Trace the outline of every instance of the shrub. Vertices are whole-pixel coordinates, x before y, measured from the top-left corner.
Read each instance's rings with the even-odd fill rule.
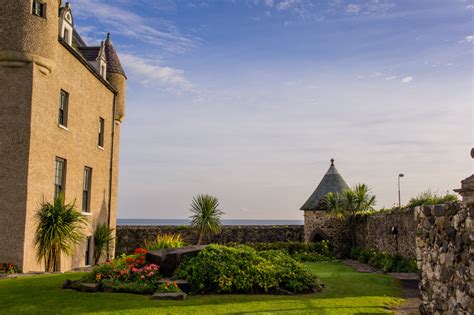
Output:
[[[331,261],[335,259],[329,247],[328,241],[323,241],[319,242],[264,242],[246,243],[245,245],[253,248],[258,251],[276,250],[280,250],[284,251],[290,255],[295,259],[301,261],[310,261],[314,262]],[[230,243],[226,245],[234,247],[240,246],[240,243]]]
[[[12,263],[0,263],[0,274],[5,273],[3,274],[7,274],[20,273],[21,272],[20,268],[15,265]]]
[[[149,241],[145,241],[145,247],[148,251],[155,250],[171,248],[177,248],[185,246],[185,244],[180,234],[160,234],[158,235],[157,235],[155,240]]]
[[[392,255],[385,252],[379,252],[373,249],[352,248],[351,253],[351,258],[355,259],[368,264],[385,272],[417,272],[417,268],[415,259],[406,258],[398,254],[396,255]]]
[[[182,278],[190,282],[193,293],[206,293],[210,292],[229,293],[267,292],[278,287],[295,292],[308,292],[315,289],[318,285],[316,277],[309,272],[300,264],[283,251],[266,251],[258,252],[253,248],[246,246],[229,247],[218,245],[210,245],[204,249],[195,257],[189,258],[182,262],[174,274],[174,278]]]
[[[97,265],[101,257],[109,252],[111,249],[114,238],[113,234],[115,229],[109,227],[106,223],[99,223],[96,227],[93,234],[94,244],[93,256],[94,258],[94,264]]]
[[[442,204],[450,202],[454,202],[458,201],[458,197],[456,195],[447,193],[444,195],[439,195],[430,191],[431,190],[428,190],[411,199],[410,200],[407,206],[411,208],[412,207],[427,205],[431,205]]]
[[[175,281],[168,281],[167,283],[163,283],[158,286],[157,291],[163,293],[181,292],[181,289],[180,289]]]

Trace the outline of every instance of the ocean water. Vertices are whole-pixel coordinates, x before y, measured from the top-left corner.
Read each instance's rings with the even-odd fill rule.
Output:
[[[189,219],[117,219],[117,225],[147,225],[170,226],[176,226],[189,225],[190,222]],[[223,225],[303,225],[304,221],[302,220],[225,220],[221,220]]]

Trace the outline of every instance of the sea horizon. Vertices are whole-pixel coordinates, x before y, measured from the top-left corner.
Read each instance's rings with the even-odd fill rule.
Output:
[[[146,225],[169,226],[181,226],[190,224],[190,219],[117,219],[117,225]],[[301,220],[286,220],[248,219],[223,219],[221,221],[223,225],[303,225],[305,221]]]

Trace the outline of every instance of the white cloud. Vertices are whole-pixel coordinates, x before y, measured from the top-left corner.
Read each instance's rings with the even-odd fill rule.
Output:
[[[361,6],[356,4],[350,4],[346,6],[346,12],[349,13],[354,14],[358,14],[360,12],[361,8]]]
[[[397,78],[397,76],[388,76],[390,77],[386,77],[385,80],[389,81],[393,80]]]
[[[190,90],[192,88],[192,84],[185,78],[183,69],[182,70],[160,65],[154,61],[134,55],[125,53],[121,53],[120,56],[121,61],[123,62],[127,72],[132,76],[136,76],[136,80],[147,85],[158,85],[166,88]]]
[[[157,46],[165,51],[174,53],[181,52],[193,47],[197,46],[198,39],[188,37],[180,34],[173,23],[159,18],[146,18],[130,11],[123,9],[116,5],[107,4],[102,0],[77,0],[74,2],[73,13],[80,17],[87,18],[93,17],[106,28],[104,31],[110,30],[112,34],[116,34]]]
[[[462,40],[457,43],[474,43],[474,35],[469,35],[467,36]]]
[[[474,5],[468,5],[464,8],[467,10],[474,10]]]
[[[413,77],[412,76],[409,76],[402,78],[400,82],[405,83],[410,83],[413,79]]]

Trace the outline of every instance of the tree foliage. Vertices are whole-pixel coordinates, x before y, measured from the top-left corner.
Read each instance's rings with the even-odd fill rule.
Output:
[[[93,255],[94,257],[94,263],[96,266],[99,262],[101,257],[109,253],[113,244],[114,238],[113,234],[115,229],[109,227],[106,223],[99,223],[96,227],[93,235],[94,243]]]

